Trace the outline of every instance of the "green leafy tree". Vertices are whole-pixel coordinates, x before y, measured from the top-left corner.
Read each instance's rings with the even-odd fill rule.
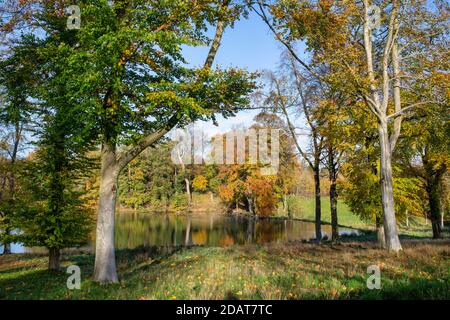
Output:
[[[17,183],[16,174],[19,169],[21,153],[23,153],[26,142],[25,135],[31,128],[30,122],[33,105],[28,98],[36,80],[36,76],[34,71],[36,62],[28,58],[26,49],[19,47],[10,54],[5,54],[0,62],[0,121],[1,129],[0,133],[1,137],[0,154],[2,158],[2,172],[0,184],[0,241],[4,246],[4,254],[11,253],[10,241],[12,236],[11,233],[15,227],[13,223],[14,217],[18,204]]]
[[[47,61],[52,64],[64,65],[64,74],[72,76],[65,79],[66,90],[70,92],[69,101],[76,101],[79,106],[85,108],[84,127],[99,135],[101,146],[100,193],[97,226],[94,279],[102,283],[117,282],[114,246],[114,222],[119,173],[141,152],[158,141],[176,125],[181,126],[195,120],[215,119],[216,112],[230,117],[239,107],[247,104],[247,96],[254,86],[251,76],[244,71],[233,69],[227,70],[211,69],[214,57],[218,49],[224,28],[232,23],[242,12],[242,6],[225,1],[199,1],[195,7],[190,2],[178,0],[148,2],[143,0],[131,1],[99,1],[83,0],[77,2],[81,9],[82,22],[80,30],[72,30],[58,47],[50,47],[57,58]],[[205,45],[211,41],[205,35],[209,24],[216,25],[216,32],[203,68],[187,68],[182,52],[182,45],[195,46]],[[58,25],[65,26],[67,18],[61,15],[59,7],[46,3],[35,2],[35,10],[39,12],[53,8],[52,17]],[[48,23],[37,13],[37,22],[47,29]],[[59,38],[58,34],[48,32],[47,39]],[[95,127],[90,127],[91,119],[95,119]],[[63,7],[70,3],[63,1]]]
[[[85,104],[74,98],[71,83],[72,75],[65,67],[70,64],[70,45],[74,45],[72,34],[59,19],[55,19],[53,8],[50,2],[44,2],[39,21],[47,26],[50,36],[40,37],[31,34],[22,36],[13,49],[16,53],[22,53],[24,61],[33,61],[31,72],[37,76],[24,99],[36,101],[33,116],[34,120],[40,124],[34,126],[33,132],[37,140],[37,151],[32,162],[28,165],[22,180],[30,194],[29,202],[24,201],[18,219],[22,243],[31,246],[43,246],[49,248],[49,269],[58,270],[60,263],[60,249],[85,243],[91,226],[89,213],[81,204],[77,180],[89,170],[90,161],[84,156],[91,150],[96,133],[91,125],[95,123],[89,114]]]
[[[427,57],[449,53],[440,49],[445,46],[448,15],[448,7],[440,1],[421,1],[407,2],[395,0],[389,1],[374,1],[366,0],[359,2],[348,0],[339,1],[317,0],[283,0],[274,2],[270,1],[256,1],[253,7],[274,33],[276,37],[288,50],[293,58],[313,76],[323,84],[332,84],[339,83],[344,92],[350,93],[363,103],[364,109],[377,120],[378,141],[380,148],[380,178],[384,228],[387,248],[393,251],[402,250],[398,235],[395,214],[392,159],[401,131],[403,115],[408,113],[420,106],[430,104],[429,96],[415,96],[419,99],[410,100],[404,93],[403,87],[409,80],[402,79],[404,75],[414,81],[422,78],[427,79],[442,72],[438,63],[426,64],[428,68],[418,68],[412,73],[408,66],[428,60]],[[304,40],[311,54],[311,63],[298,55],[292,44],[299,40]],[[330,66],[326,75],[317,72],[311,65],[323,65]],[[373,5],[378,5],[379,16],[373,15]]]
[[[164,142],[155,146],[151,149],[147,149],[126,166],[119,178],[120,186],[119,193],[120,203],[128,207],[137,209],[139,207],[151,207],[152,211],[162,207],[168,210],[169,206],[173,205],[173,198],[177,193],[181,193],[181,183],[178,178],[178,174],[176,166],[171,162],[171,151],[174,146],[174,142]]]
[[[408,176],[415,178],[419,180],[428,201],[428,205],[426,211],[430,218],[432,223],[433,238],[440,238],[442,233],[444,209],[443,208],[443,202],[448,188],[445,184],[445,176],[450,166],[450,128],[448,116],[449,112],[448,103],[446,106],[432,105],[425,109],[420,110],[418,116],[412,117],[409,121],[405,123],[405,133],[404,138],[399,146],[400,150],[400,156],[398,161],[402,166]]]
[[[200,1],[194,6],[189,1],[175,0],[149,2],[144,0],[131,1],[83,0],[77,2],[81,9],[81,28],[77,30],[66,30],[67,18],[63,10],[71,5],[71,1],[29,1],[24,3],[30,10],[30,17],[19,15],[8,20],[8,30],[13,30],[15,21],[18,28],[25,26],[26,32],[41,29],[40,38],[43,42],[38,46],[42,60],[40,63],[50,71],[50,78],[57,72],[59,82],[52,82],[53,87],[41,85],[41,89],[47,89],[69,105],[78,107],[78,128],[98,137],[102,146],[97,226],[97,241],[94,280],[105,283],[117,281],[114,246],[114,222],[119,173],[141,152],[158,141],[175,126],[183,126],[195,120],[215,119],[215,114],[220,113],[226,117],[231,116],[248,102],[247,96],[255,86],[252,75],[239,69],[220,70],[211,68],[225,28],[230,26],[245,10],[243,5],[238,2],[223,0]],[[211,44],[204,66],[188,68],[182,53],[183,46],[202,46]],[[206,37],[209,25],[217,26],[213,40]],[[69,130],[68,126],[65,134],[74,135]]]

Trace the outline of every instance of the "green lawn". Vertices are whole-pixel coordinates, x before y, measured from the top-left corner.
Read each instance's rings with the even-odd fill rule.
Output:
[[[299,196],[292,199],[292,203],[291,205],[293,209],[294,218],[299,219],[315,221],[315,199],[308,197],[301,197]],[[348,226],[356,228],[366,229],[370,226],[366,222],[362,221],[357,215],[353,214],[346,204],[342,201],[338,201],[338,221],[339,225]],[[321,197],[321,203],[322,221],[326,223],[331,223],[330,203],[328,197]],[[278,215],[284,215],[280,210]]]
[[[370,231],[374,231],[375,227],[373,223],[361,220],[358,215],[354,214],[343,201],[339,200],[338,203],[338,222],[340,226],[350,227]],[[405,224],[400,224],[399,232],[401,237],[408,238],[428,238],[432,237],[431,224],[420,217],[414,217],[411,222],[408,228]],[[315,198],[303,197],[298,196],[293,199],[291,206],[292,206],[295,219],[299,219],[311,221],[315,221]],[[330,205],[329,198],[324,196],[321,199],[322,222],[330,224],[331,220]],[[275,215],[280,217],[286,216],[286,214],[279,209]],[[444,236],[448,236],[448,234],[444,234]]]
[[[397,255],[377,249],[370,243],[342,244],[332,247],[328,245],[300,244],[253,246],[234,246],[226,248],[196,248],[186,249],[162,258],[153,257],[143,251],[117,252],[120,284],[103,286],[90,281],[93,269],[93,256],[88,254],[66,256],[63,263],[64,267],[75,264],[81,267],[82,282],[80,290],[67,290],[66,285],[68,274],[47,272],[46,268],[46,257],[21,254],[0,257],[0,299],[319,299],[450,299],[450,247],[448,241],[431,244],[404,244],[405,250]],[[366,285],[368,265],[378,264],[381,269],[381,290],[369,290]]]
[[[235,246],[220,248],[198,247],[179,251],[169,255],[162,256],[142,249],[117,252],[118,270],[121,284],[102,286],[91,281],[94,258],[89,254],[65,255],[63,262],[63,272],[53,273],[46,270],[47,258],[39,255],[19,254],[0,256],[0,299],[450,299],[450,240],[434,241],[409,241],[410,237],[421,238],[431,236],[431,226],[418,219],[408,228],[400,228],[404,251],[396,255],[376,248],[375,241],[363,242],[367,240],[375,240],[373,226],[362,221],[348,209],[344,203],[338,202],[339,225],[368,230],[364,235],[348,239],[343,243],[333,246],[329,243],[319,245],[299,243]],[[314,199],[297,198],[295,205],[295,218],[314,221]],[[67,275],[64,268],[73,264],[80,266],[82,273],[82,290],[67,290],[66,285]],[[366,288],[367,267],[374,264],[381,266],[382,290],[370,290]],[[329,200],[325,196],[322,200],[323,210],[322,220],[325,224],[330,222]]]

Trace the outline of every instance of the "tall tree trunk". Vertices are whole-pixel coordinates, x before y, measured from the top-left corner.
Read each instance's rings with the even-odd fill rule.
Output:
[[[422,160],[425,171],[425,175],[426,189],[428,195],[429,205],[429,211],[433,234],[433,238],[437,239],[441,237],[443,226],[443,215],[441,203],[441,189],[442,179],[446,171],[446,165],[437,166],[435,162],[430,160],[428,153],[425,150],[425,154],[422,156]]]
[[[393,187],[392,168],[392,156],[387,125],[387,121],[380,121],[379,128],[379,137],[381,149],[380,170],[382,204],[383,220],[386,243],[386,247],[389,251],[393,251],[397,252],[403,249],[402,248],[398,235],[394,207]]]
[[[329,192],[330,202],[331,220],[332,230],[332,242],[338,241],[339,235],[338,226],[337,203],[337,171],[335,161],[335,153],[332,144],[329,144],[328,151],[328,164],[329,174],[330,188]]]
[[[441,234],[442,230],[441,225],[441,207],[439,193],[439,185],[434,181],[429,181],[426,188],[427,190],[429,201],[429,206],[431,222],[432,224],[433,238],[438,239],[436,238],[441,238]]]
[[[318,166],[317,165],[314,169],[314,173],[315,193],[315,222],[316,240],[320,242],[322,238],[321,227],[321,201],[320,180],[320,170]]]
[[[385,237],[384,228],[382,220],[380,217],[376,217],[376,223],[377,239],[379,247],[384,249],[386,248],[386,244]]]
[[[11,254],[11,243],[7,242],[6,242],[2,245],[4,245],[3,254],[4,255]],[[6,230],[5,233],[7,235],[9,234],[9,230]]]
[[[337,199],[336,180],[334,179],[330,181],[330,194],[329,192],[330,200],[331,215],[332,233],[332,241],[334,242],[338,240],[339,236],[338,224],[337,203]]]
[[[49,256],[48,269],[52,271],[58,271],[60,268],[60,249],[58,248],[49,248]]]
[[[4,231],[5,236],[8,237],[11,233],[11,229],[9,223],[8,214],[6,214],[3,219],[3,222],[5,226]],[[11,244],[7,239],[3,244],[3,253],[1,254],[6,255],[11,254]]]
[[[116,125],[114,116],[105,118],[105,123],[102,150],[102,161],[100,191],[96,236],[96,253],[94,271],[94,280],[98,282],[105,283],[118,282],[115,260],[114,239],[114,227],[116,196],[118,183],[118,176],[121,170],[132,160],[148,147],[155,143],[174,127],[180,121],[182,117],[179,113],[175,113],[164,126],[150,134],[144,136],[132,147],[122,153],[116,159],[116,137],[111,137],[110,133],[115,133],[114,125]],[[214,44],[210,49],[204,68],[211,68],[215,56],[217,52],[218,46],[224,30],[224,25],[219,25],[216,29],[214,40]],[[105,110],[109,109],[113,104],[110,91],[107,95],[106,99]],[[223,6],[225,9],[229,2],[225,2]],[[220,18],[219,22],[224,19]]]
[[[5,226],[4,231],[5,236],[8,237],[11,233],[10,223],[8,218],[8,214],[6,214],[3,219],[3,222]],[[11,244],[8,239],[3,244],[3,255],[11,254]]]
[[[114,238],[114,229],[115,211],[117,188],[118,170],[116,162],[115,145],[106,143],[102,147],[101,181],[97,222],[96,237],[96,250],[94,274],[94,280],[103,283],[113,283],[118,282],[116,270]]]

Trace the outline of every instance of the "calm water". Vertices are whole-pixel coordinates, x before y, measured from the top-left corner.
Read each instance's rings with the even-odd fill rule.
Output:
[[[146,213],[128,214],[117,214],[116,220],[115,239],[117,249],[132,249],[140,247],[160,246],[183,245],[226,246],[237,244],[280,242],[285,242],[297,240],[309,240],[315,237],[314,223],[298,221],[290,221],[274,219],[250,219],[245,217],[216,215],[181,216],[169,215],[159,215]],[[15,244],[12,249],[15,253],[26,252],[35,252],[40,250],[36,248],[28,248]],[[322,227],[323,235],[330,237],[331,227],[326,225]],[[359,233],[355,230],[341,229],[340,234]],[[90,241],[83,249],[92,251],[94,241]]]

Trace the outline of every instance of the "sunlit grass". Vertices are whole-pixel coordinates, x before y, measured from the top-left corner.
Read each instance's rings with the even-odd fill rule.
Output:
[[[65,287],[68,274],[46,272],[46,258],[41,256],[15,255],[0,258],[0,298],[5,299],[315,299],[319,298],[332,299],[378,299],[389,298],[402,299],[415,298],[449,299],[450,248],[448,243],[437,243],[432,245],[416,245],[406,244],[404,252],[397,255],[376,249],[370,244],[348,244],[331,247],[326,245],[300,244],[256,246],[234,246],[226,248],[200,248],[186,249],[164,258],[151,257],[144,252],[119,252],[118,257],[120,284],[105,286],[98,285],[90,280],[93,268],[93,257],[89,255],[75,255],[66,257],[63,266],[78,264],[82,271],[82,290],[69,290]],[[370,290],[366,288],[367,267],[373,264],[380,265],[382,276],[382,290]]]
[[[338,224],[342,226],[354,228],[371,231],[375,230],[374,223],[360,219],[360,217],[351,211],[349,207],[341,200],[339,200],[337,209],[338,213]],[[408,237],[418,237],[422,238],[427,237],[432,237],[432,231],[430,222],[421,217],[412,217],[409,226],[407,226],[403,223],[399,224],[399,231],[401,236]],[[293,218],[315,222],[315,199],[310,197],[303,197],[297,196],[293,198],[291,205],[292,206]],[[329,197],[321,197],[321,219],[322,223],[331,224],[331,214]],[[280,206],[274,215],[281,217],[286,216],[286,213],[282,211]]]
[[[293,213],[293,217],[297,219],[301,219],[313,221],[315,220],[315,199],[310,197],[301,197],[299,196],[294,198],[293,203],[291,203]],[[356,228],[365,228],[369,227],[368,223],[361,220],[358,216],[351,212],[347,205],[342,201],[338,201],[338,212],[339,224],[344,226],[348,226]],[[326,223],[331,223],[331,214],[329,198],[327,197],[321,197],[321,203],[322,221]],[[277,215],[284,215],[279,209]]]

